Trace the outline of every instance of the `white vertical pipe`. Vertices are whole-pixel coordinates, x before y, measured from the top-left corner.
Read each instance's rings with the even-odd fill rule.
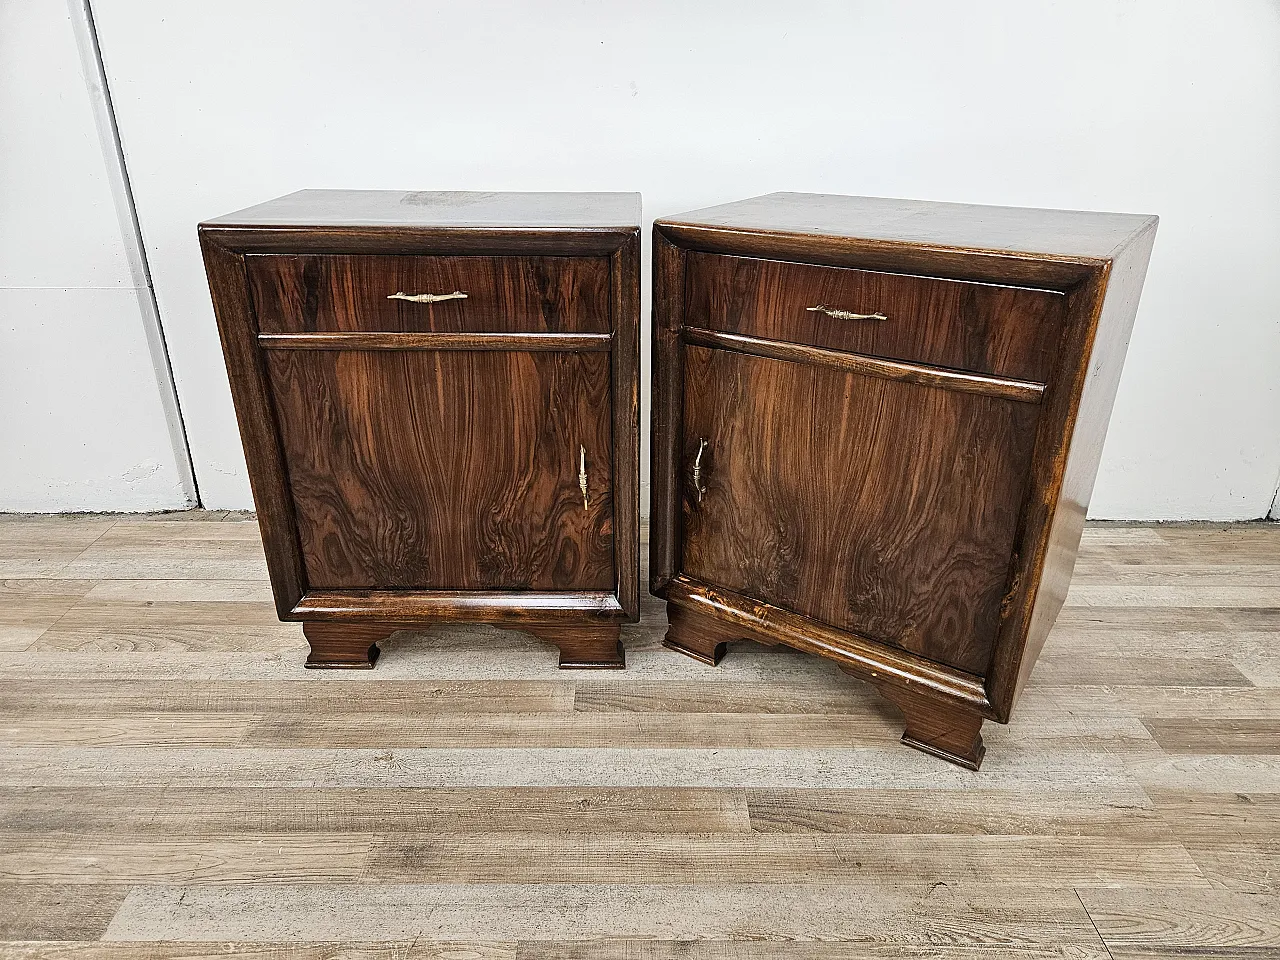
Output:
[[[175,461],[185,497],[190,506],[200,506],[200,500],[189,444],[140,228],[89,0],[67,0],[105,163],[106,175],[114,200],[124,247],[129,264]]]

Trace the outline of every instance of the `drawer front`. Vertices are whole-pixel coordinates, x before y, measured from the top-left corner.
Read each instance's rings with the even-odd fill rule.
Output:
[[[308,584],[310,589],[615,590],[610,365],[607,353],[480,351],[405,351],[273,350],[264,352]]]
[[[1063,323],[1066,297],[1058,292],[694,252],[689,254],[685,322],[691,326],[1037,382],[1048,381]]]
[[[607,333],[610,329],[609,297],[610,275],[608,258],[576,257],[384,256],[330,255],[250,255],[245,258],[251,293],[261,333],[345,332],[464,332]]]
[[[1035,404],[865,376],[834,369],[690,346],[686,348],[682,456],[682,571],[689,576],[975,674],[985,674],[994,648],[1041,407]]]

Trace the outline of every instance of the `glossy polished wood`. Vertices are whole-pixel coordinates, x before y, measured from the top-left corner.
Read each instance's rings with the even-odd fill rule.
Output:
[[[263,333],[349,332],[458,333],[463,332],[606,333],[610,330],[609,289],[610,261],[604,257],[480,257],[288,255],[252,255],[245,258],[251,289]],[[447,295],[462,293],[465,297],[424,303],[390,298],[394,295]]]
[[[560,669],[625,669],[625,654],[621,639],[621,627],[617,623],[592,626],[555,627],[551,626],[531,626],[527,628],[529,632],[557,646],[560,650],[559,665]]]
[[[690,576],[975,674],[985,671],[992,654],[1037,424],[1037,408],[1026,404],[697,347],[685,350],[684,463],[693,463],[703,440],[702,497],[693,487],[691,470],[684,473],[682,571]]]
[[[322,350],[503,350],[526,351],[607,351],[611,348],[612,334],[488,333],[418,333],[374,332],[370,333],[336,333],[258,334],[258,344],[265,349]]]
[[[677,628],[667,634],[668,646],[701,651],[703,660],[716,663],[725,652],[719,644],[747,638],[766,644],[782,644],[834,660],[841,668],[878,683],[907,687],[923,692],[944,705],[987,714],[991,707],[981,678],[850,632],[834,628],[795,613],[680,574],[666,587],[668,619]],[[699,626],[715,622],[718,628],[704,632],[685,628],[684,624]],[[696,615],[692,620],[684,616],[687,612]]]
[[[295,617],[308,621],[377,622],[395,616],[410,622],[437,622],[442,623],[483,622],[515,627],[530,622],[546,625],[627,621],[624,610],[615,591],[526,591],[442,590],[420,591],[384,590],[348,590],[334,591],[310,590],[293,610]]]
[[[607,590],[615,585],[608,356],[598,353],[311,351],[272,350],[266,357],[310,589]],[[587,503],[580,489],[580,468],[585,463],[588,488]]]
[[[897,361],[794,343],[718,332],[694,327],[685,327],[682,332],[682,339],[689,344],[738,352],[754,356],[829,367],[876,378],[930,386],[938,386],[958,391],[1031,403],[1040,403],[1045,389],[1043,384],[997,377]]]
[[[745,636],[820,653],[875,684],[904,710],[909,744],[974,769],[982,760],[981,720],[1006,721],[1065,593],[1157,222],[1156,218],[778,193],[655,222],[652,591],[673,604],[670,645],[713,663],[728,643]]]
[[[316,669],[373,669],[381,652],[376,642],[385,639],[398,629],[393,625],[372,623],[346,624],[323,622],[305,622],[302,629],[310,647],[305,667]]]
[[[631,194],[482,194],[305,191],[200,225],[200,233],[281,619],[305,620],[314,643],[310,666],[372,665],[376,640],[402,625],[473,620],[525,626],[545,639],[565,641],[564,666],[620,666],[615,625],[638,616],[638,196]]]
[[[1055,360],[1066,298],[1059,292],[840,268],[692,252],[689,256],[685,324],[732,333],[1035,382],[1046,381]],[[885,319],[851,319],[831,315],[818,307],[838,312],[878,315]]]

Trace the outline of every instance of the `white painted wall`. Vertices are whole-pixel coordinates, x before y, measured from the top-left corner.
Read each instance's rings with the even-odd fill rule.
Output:
[[[150,510],[181,507],[186,504],[148,351],[139,306],[105,170],[104,159],[67,7],[62,2],[0,2],[0,511]]]
[[[1073,0],[1019,0],[753,4],[662,2],[427,3],[398,0],[356,5],[326,0],[228,0],[214,4],[174,4],[160,0],[94,0],[103,51],[205,502],[212,507],[249,507],[250,496],[195,236],[196,221],[305,186],[422,189],[606,189],[643,191],[648,218],[779,189],[1159,213],[1162,224],[1094,501],[1095,517],[1249,519],[1268,512],[1280,475],[1280,286],[1280,7],[1272,0]]]

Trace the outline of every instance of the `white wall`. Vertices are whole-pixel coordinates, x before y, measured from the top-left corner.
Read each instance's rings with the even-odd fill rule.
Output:
[[[780,189],[1158,213],[1162,224],[1094,501],[1095,517],[1252,519],[1268,512],[1280,475],[1280,287],[1280,7],[1272,0],[1038,0],[754,4],[665,2],[426,3],[402,0],[357,5],[329,0],[177,4],[156,0],[95,0],[103,50],[205,501],[211,507],[248,507],[250,497],[195,237],[196,221],[305,186],[422,189],[639,189],[650,217]]]
[[[0,2],[0,511],[148,510],[181,507],[186,503],[147,346],[139,302],[124,247],[68,9],[63,3],[43,2]]]

